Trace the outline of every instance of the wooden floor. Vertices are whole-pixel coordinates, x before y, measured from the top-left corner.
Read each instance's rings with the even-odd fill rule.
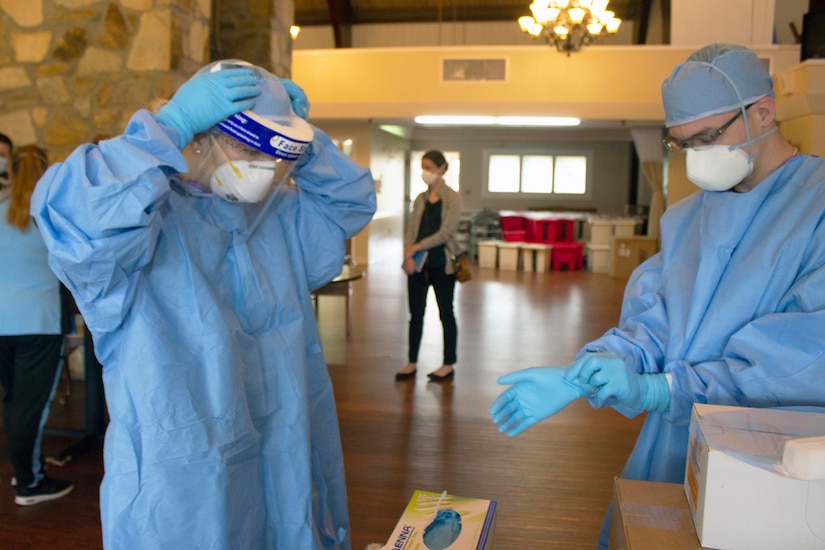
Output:
[[[319,324],[336,393],[347,472],[353,550],[363,550],[368,543],[385,542],[415,488],[496,500],[499,505],[493,541],[498,550],[593,549],[601,521],[610,499],[613,476],[619,473],[641,426],[641,417],[630,421],[611,410],[595,410],[582,400],[512,440],[496,431],[486,410],[501,390],[495,379],[502,374],[531,366],[566,364],[584,343],[599,336],[617,320],[624,282],[589,272],[523,273],[474,268],[475,280],[457,287],[456,308],[460,333],[456,380],[447,384],[428,382],[425,374],[441,365],[441,332],[434,300],[430,294],[417,380],[395,382],[393,373],[406,363],[407,319],[405,278],[394,262],[370,264],[368,276],[352,284],[352,334],[345,336],[343,298],[320,297]],[[103,468],[99,444],[60,467],[49,467],[51,477],[72,479],[78,485],[70,497],[24,509],[14,505],[4,441],[0,463],[0,546],[3,550],[34,549],[95,549],[101,547],[97,496]],[[75,384],[75,393],[66,405],[54,404],[49,426],[83,428],[82,388]],[[74,441],[51,433],[44,442],[47,454],[56,454]]]

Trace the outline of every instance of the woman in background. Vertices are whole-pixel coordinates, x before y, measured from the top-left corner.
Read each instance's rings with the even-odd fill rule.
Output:
[[[407,380],[416,375],[428,289],[432,285],[438,305],[444,340],[443,363],[438,369],[428,374],[429,379],[435,381],[446,381],[454,378],[456,361],[457,329],[453,306],[456,279],[453,258],[460,251],[456,237],[462,210],[461,196],[447,185],[442,177],[449,167],[443,152],[432,150],[424,154],[421,161],[422,178],[427,185],[427,190],[416,197],[405,236],[404,261],[402,267],[408,276],[408,300],[410,313],[408,363],[402,370],[396,373],[396,380]],[[426,255],[423,265],[419,264],[424,251]]]
[[[46,152],[34,145],[19,147],[12,155],[11,185],[0,192],[0,268],[0,382],[5,390],[4,407],[4,421],[7,432],[9,453],[15,476],[13,481],[17,486],[16,505],[27,506],[63,497],[73,489],[73,483],[49,479],[43,472],[40,448],[44,426],[58,379],[63,336],[60,283],[47,264],[47,249],[29,214],[30,199],[36,183],[48,166]]]

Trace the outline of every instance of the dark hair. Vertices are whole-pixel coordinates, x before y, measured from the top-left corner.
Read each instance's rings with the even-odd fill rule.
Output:
[[[424,154],[422,158],[426,158],[435,164],[439,168],[444,167],[444,171],[446,172],[448,165],[447,161],[444,155],[441,151],[435,150],[429,150]]]
[[[4,143],[8,146],[10,153],[13,151],[13,144],[11,139],[6,135],[2,133],[0,133],[0,143]]]
[[[14,151],[14,146],[11,141],[11,138],[5,134],[0,134],[0,143],[4,143],[9,146],[9,154],[11,155]],[[11,161],[11,159],[8,160]]]

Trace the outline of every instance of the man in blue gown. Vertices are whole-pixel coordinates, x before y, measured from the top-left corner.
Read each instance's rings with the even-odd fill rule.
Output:
[[[587,396],[594,406],[612,406],[629,417],[648,411],[641,433],[622,474],[622,478],[682,483],[684,478],[690,414],[694,402],[752,407],[825,406],[825,162],[817,157],[799,154],[777,131],[772,79],[753,51],[738,46],[715,44],[696,51],[669,76],[662,85],[669,149],[685,152],[688,178],[703,190],[668,208],[661,221],[661,251],[636,269],[627,284],[619,325],[585,346],[573,363],[560,368],[544,367],[515,372],[500,378],[500,384],[512,384],[494,403],[490,411],[500,430],[513,436],[564,408],[576,398]],[[605,522],[598,544],[607,549],[609,522]]]
[[[93,336],[103,372],[110,421],[105,440],[105,475],[101,489],[103,538],[106,549],[349,549],[350,541],[343,462],[335,404],[309,294],[339,274],[347,240],[367,225],[375,209],[374,183],[368,171],[348,159],[322,132],[305,121],[308,102],[299,87],[250,64],[233,60],[209,65],[184,84],[157,114],[142,110],[134,115],[121,137],[81,146],[44,176],[32,199],[32,212],[49,248],[51,267],[72,292]]]

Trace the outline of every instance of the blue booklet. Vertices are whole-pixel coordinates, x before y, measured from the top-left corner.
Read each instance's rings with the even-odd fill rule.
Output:
[[[415,267],[416,272],[421,272],[428,255],[428,250],[421,250],[413,254],[413,259],[415,263],[416,269]]]

